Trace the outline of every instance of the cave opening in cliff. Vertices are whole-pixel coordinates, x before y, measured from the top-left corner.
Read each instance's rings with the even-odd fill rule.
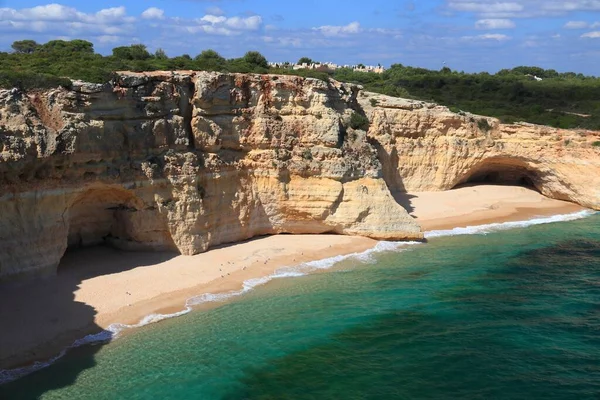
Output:
[[[535,169],[531,168],[521,161],[509,159],[493,159],[491,160],[486,160],[470,170],[454,187],[469,185],[477,185],[479,184],[520,186],[540,192],[540,181],[539,174]]]
[[[78,196],[67,211],[69,228],[67,240],[67,252],[81,248],[102,245],[110,245],[118,247],[119,242],[125,243],[131,239],[128,232],[132,221],[128,214],[135,210],[136,197],[130,192],[122,188],[108,187],[100,187],[86,190]]]
[[[117,273],[142,266],[161,263],[177,255],[176,248],[165,220],[152,205],[147,206],[145,202],[132,191],[126,189],[119,185],[107,185],[99,184],[76,195],[70,202],[64,214],[65,223],[68,224],[67,247],[57,267],[57,273],[67,275],[79,279],[85,279],[106,274]]]

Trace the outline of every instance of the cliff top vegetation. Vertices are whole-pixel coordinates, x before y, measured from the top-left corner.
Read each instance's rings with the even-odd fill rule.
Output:
[[[266,58],[258,52],[250,51],[240,58],[226,59],[213,50],[206,50],[193,57],[187,54],[170,57],[161,49],[151,54],[142,43],[114,48],[110,56],[104,56],[95,52],[92,43],[84,40],[53,40],[41,45],[29,39],[12,43],[13,52],[0,52],[0,87],[18,87],[25,89],[70,86],[70,78],[100,83],[108,81],[114,71],[122,70],[141,71],[187,69],[229,72],[294,74],[326,80],[330,77],[340,81],[362,84],[367,90],[389,95],[431,101],[447,106],[457,112],[464,111],[495,117],[507,123],[522,121],[564,128],[580,128],[600,130],[600,79],[571,72],[561,73],[536,67],[520,67],[502,70],[494,74],[457,72],[446,67],[438,71],[395,64],[381,74],[358,72],[342,68],[334,71],[294,70],[290,68],[270,68]]]

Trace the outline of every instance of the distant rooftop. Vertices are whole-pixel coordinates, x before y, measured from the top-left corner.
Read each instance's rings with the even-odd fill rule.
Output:
[[[276,68],[289,67],[293,68],[295,70],[303,69],[318,70],[336,70],[342,68],[347,68],[351,69],[356,72],[366,72],[383,73],[386,69],[380,65],[375,66],[359,64],[353,65],[345,64],[347,65],[340,65],[333,63],[329,62],[321,63],[310,63],[294,64],[287,62],[270,62],[269,65]]]

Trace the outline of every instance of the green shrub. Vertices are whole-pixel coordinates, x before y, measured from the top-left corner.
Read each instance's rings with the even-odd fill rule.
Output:
[[[500,119],[500,121],[505,124],[515,124],[519,120],[512,116],[502,116],[498,118]]]
[[[600,141],[594,141],[592,144],[592,146],[596,147],[600,147]]]
[[[310,149],[305,149],[302,154],[302,158],[306,160],[312,160],[313,158],[313,157],[312,153]]]
[[[95,53],[92,42],[80,40],[54,40],[42,45],[30,40],[13,42],[15,52],[10,53],[0,52],[0,86],[5,87],[19,87],[24,89],[45,88],[71,85],[65,77],[96,83],[106,83],[114,71],[146,71],[183,69],[259,73],[269,73],[269,67],[266,58],[256,51],[247,52],[243,57],[227,60],[214,51],[207,49],[194,59],[186,54],[170,58],[164,51],[159,50],[151,54],[143,44],[115,47],[110,57]]]
[[[330,75],[327,73],[313,70],[305,69],[294,70],[285,68],[273,68],[269,70],[269,73],[273,74],[288,75],[292,75],[299,76],[307,78],[313,78],[321,80],[325,82],[329,82]]]
[[[355,112],[354,112],[351,117],[350,122],[350,127],[354,129],[361,129],[366,131],[369,127],[369,121],[367,117],[359,113]]]
[[[491,128],[487,119],[482,118],[477,121],[478,128],[482,131],[487,133],[488,132],[492,129]]]
[[[55,76],[47,74],[35,73],[24,73],[8,71],[0,71],[0,87],[5,88],[18,88],[22,90],[41,89],[56,88],[60,86],[67,88],[71,88],[72,84],[71,80],[67,78]]]
[[[378,101],[376,99],[372,98],[371,97],[370,102],[371,106],[376,107],[378,105]]]

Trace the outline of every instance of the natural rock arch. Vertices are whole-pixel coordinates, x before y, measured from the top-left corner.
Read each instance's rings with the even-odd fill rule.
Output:
[[[525,186],[536,190],[543,193],[544,183],[541,172],[524,161],[512,158],[496,157],[484,159],[470,169],[457,180],[453,187],[459,186],[465,184],[500,184]]]

